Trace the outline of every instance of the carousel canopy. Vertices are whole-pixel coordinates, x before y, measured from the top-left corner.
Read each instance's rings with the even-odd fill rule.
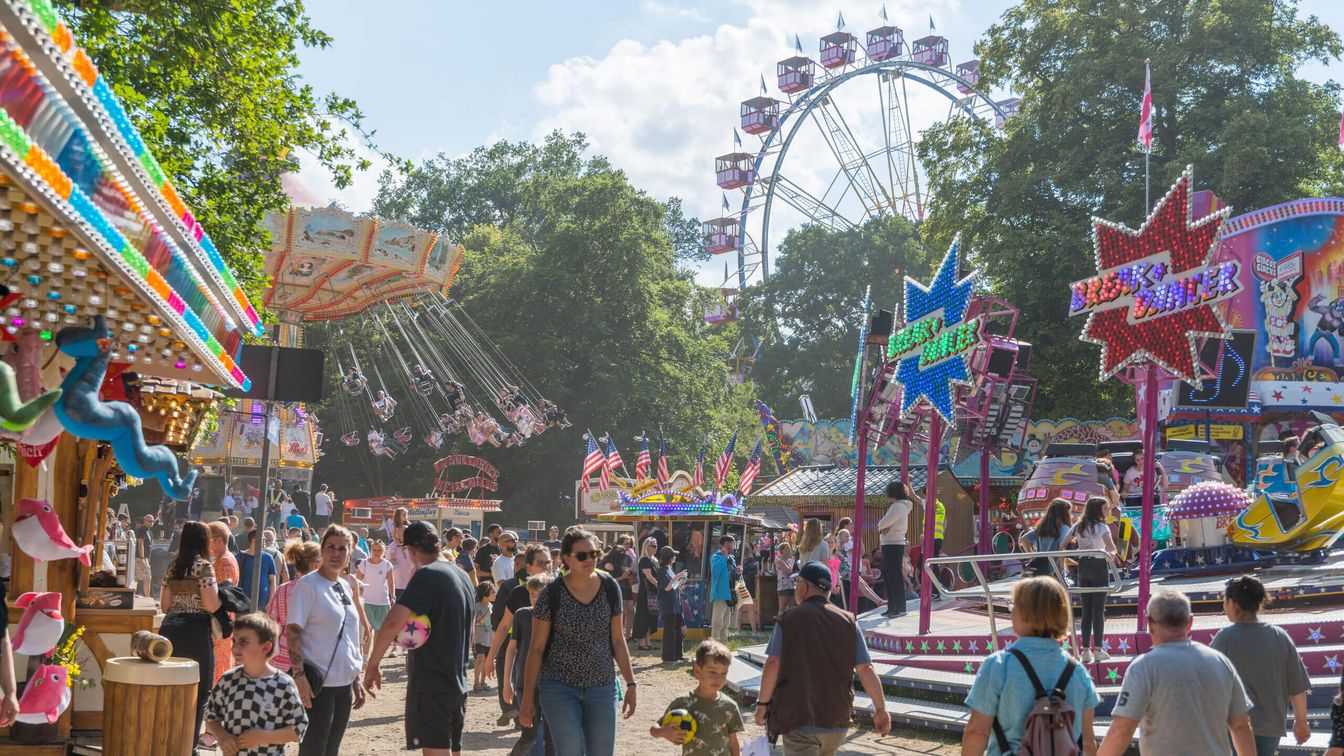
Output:
[[[334,208],[292,208],[286,213],[271,213],[266,220],[272,236],[272,246],[265,269],[274,282],[264,301],[268,308],[286,313],[293,322],[335,320],[353,315],[373,305],[434,292],[447,294],[464,251],[433,232],[420,230],[406,223],[358,215]]]
[[[130,362],[139,373],[238,387],[251,383],[231,358],[244,334],[261,334],[261,321],[216,249],[144,143],[107,83],[46,0],[0,0],[0,65],[6,69],[0,105],[0,279],[9,292],[0,302],[0,324],[10,336],[29,326],[41,330],[45,339],[62,326],[86,322],[89,315],[104,314],[118,336],[113,361]]]

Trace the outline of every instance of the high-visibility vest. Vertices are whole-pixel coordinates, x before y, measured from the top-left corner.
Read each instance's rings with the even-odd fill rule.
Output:
[[[940,500],[936,500],[935,514],[934,537],[940,539],[944,538],[946,522],[946,512],[944,504]]]

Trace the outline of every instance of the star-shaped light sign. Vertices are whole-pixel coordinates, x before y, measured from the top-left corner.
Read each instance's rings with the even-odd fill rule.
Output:
[[[966,354],[980,339],[979,319],[964,320],[976,277],[974,273],[957,280],[959,236],[952,243],[930,285],[926,287],[907,276],[905,280],[905,325],[890,337],[887,358],[899,360],[894,378],[902,385],[901,414],[905,415],[923,400],[947,420],[953,419],[953,386],[970,382]]]
[[[1139,362],[1152,361],[1173,375],[1195,386],[1201,385],[1197,353],[1200,337],[1227,338],[1230,331],[1214,304],[1241,291],[1239,264],[1234,261],[1210,264],[1222,223],[1232,212],[1228,207],[1192,221],[1189,195],[1193,171],[1189,166],[1138,231],[1094,217],[1094,240],[1097,275],[1071,285],[1070,314],[1089,314],[1081,339],[1103,347],[1100,374],[1104,380]]]

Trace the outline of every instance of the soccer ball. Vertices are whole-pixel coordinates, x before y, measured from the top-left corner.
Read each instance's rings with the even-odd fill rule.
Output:
[[[697,729],[697,724],[695,719],[691,713],[685,709],[675,709],[666,713],[659,723],[664,726],[672,726],[686,732],[685,742],[691,741],[695,736]]]
[[[415,649],[421,647],[428,639],[431,628],[430,620],[424,615],[412,615],[405,624],[403,628],[398,634],[395,641],[396,645],[405,649]]]

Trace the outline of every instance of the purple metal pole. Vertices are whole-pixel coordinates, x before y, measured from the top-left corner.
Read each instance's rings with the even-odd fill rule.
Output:
[[[1144,472],[1142,483],[1142,510],[1140,532],[1139,578],[1137,604],[1137,629],[1140,634],[1146,631],[1146,606],[1149,599],[1152,549],[1152,531],[1155,501],[1155,488],[1157,480],[1155,455],[1157,444],[1158,366],[1149,362],[1144,377],[1144,389],[1136,407],[1138,415],[1143,419],[1142,435]]]
[[[930,423],[927,459],[927,472],[924,527],[922,535],[921,562],[926,563],[934,549],[934,535],[937,495],[937,478],[942,432],[942,420],[937,411],[931,409],[929,413]],[[932,581],[925,570],[921,581],[919,634],[923,635],[929,633],[932,592]]]
[[[979,485],[979,534],[976,553],[982,555],[990,553],[991,531],[989,512],[989,504],[990,500],[989,487],[990,455],[988,450],[981,450]]]
[[[859,587],[861,579],[862,556],[866,547],[862,538],[865,526],[865,499],[866,473],[869,439],[867,428],[859,428],[858,463],[856,477],[856,489],[854,523],[854,531],[852,535],[851,576],[849,589],[848,608],[851,613],[858,614]]]
[[[909,480],[910,442],[909,437],[902,437],[901,444],[900,481],[908,484]]]

